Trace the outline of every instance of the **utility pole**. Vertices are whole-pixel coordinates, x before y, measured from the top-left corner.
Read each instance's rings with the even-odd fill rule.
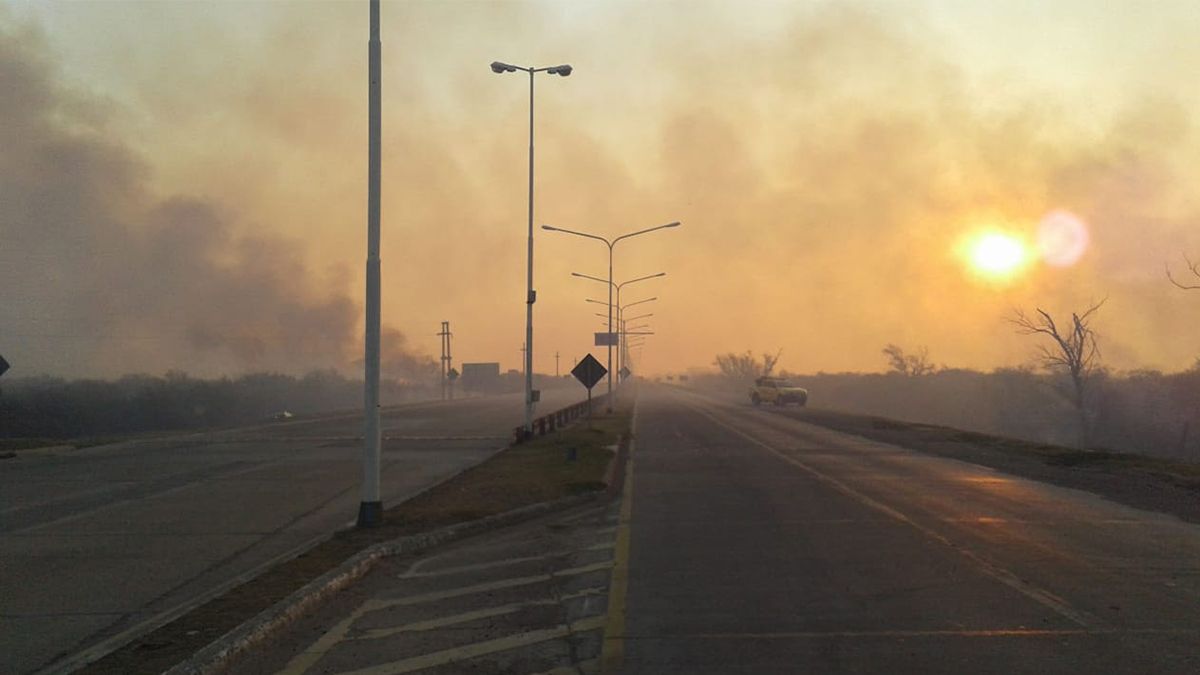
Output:
[[[450,375],[452,370],[451,339],[452,334],[450,330],[450,326],[448,321],[443,321],[441,330],[438,334],[441,338],[441,358],[442,400],[453,399],[452,388],[452,382]]]
[[[379,0],[369,0],[369,14],[368,171],[367,258],[366,265],[364,364],[364,430],[363,479],[357,525],[361,527],[378,526],[382,521],[382,507],[380,487],[380,455],[381,443],[380,420],[381,280],[380,246],[381,154],[381,72],[380,13]]]
[[[558,351],[555,352],[556,367],[555,374],[556,378],[560,377],[559,364],[559,360],[560,356]]]

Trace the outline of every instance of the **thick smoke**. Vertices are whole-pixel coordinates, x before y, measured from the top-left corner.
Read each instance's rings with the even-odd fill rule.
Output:
[[[1021,12],[1003,10],[964,46],[938,31],[937,14],[870,3],[700,3],[685,15],[669,4],[605,3],[583,13],[551,3],[412,3],[384,4],[384,314],[431,350],[441,320],[453,321],[456,358],[516,365],[524,337],[527,86],[522,78],[491,73],[490,61],[575,65],[572,77],[538,80],[536,222],[609,235],[680,219],[685,227],[620,244],[614,264],[618,281],[666,270],[668,277],[625,289],[623,302],[657,296],[646,362],[656,371],[711,363],[714,353],[784,348],[783,366],[795,371],[876,370],[884,344],[926,345],[939,364],[986,369],[1026,362],[1035,346],[1004,323],[1014,308],[1042,307],[1060,316],[1108,296],[1097,322],[1108,366],[1181,368],[1195,361],[1200,300],[1167,284],[1162,264],[1200,255],[1200,206],[1191,79],[1200,62],[1181,10],[1156,6],[1158,29],[1132,23],[1109,35],[1093,25],[1124,12],[1097,6],[1042,37],[998,30]],[[64,93],[35,36],[13,33],[5,37],[6,117],[3,265],[4,339],[19,339],[31,362],[108,369],[294,367],[293,360],[350,361],[358,353],[355,304],[361,258],[362,167],[365,109],[365,4],[207,6],[115,4],[60,12],[54,42],[75,77],[91,77],[139,119],[107,123],[108,104]],[[569,276],[607,272],[600,244],[537,231],[535,262],[535,360],[541,372],[591,351],[600,285]],[[1069,210],[1089,225],[1092,246],[1076,266],[1036,265],[1004,285],[972,277],[954,248],[963,235],[991,226],[1031,234],[1046,212]],[[1042,48],[1042,58],[1022,58],[1035,41],[1066,33],[1087,41],[1076,60]],[[67,334],[35,344],[10,335],[10,325],[23,334]],[[116,126],[147,161],[113,143]],[[997,56],[998,71],[978,62],[982,51]],[[153,36],[134,24],[147,12]],[[89,24],[108,19],[103,36]]]
[[[214,199],[195,195],[155,196],[147,186],[151,169],[134,152],[105,133],[105,104],[62,89],[56,82],[56,70],[36,29],[0,23],[0,207],[0,349],[19,373],[49,372],[70,375],[183,370],[201,374],[258,370],[293,372],[350,365],[358,347],[359,306],[345,294],[344,271],[323,275],[306,266],[299,244],[266,232],[253,237],[234,233],[233,221],[239,216]],[[403,349],[403,336],[392,330],[389,356],[394,376],[409,376],[427,362]]]

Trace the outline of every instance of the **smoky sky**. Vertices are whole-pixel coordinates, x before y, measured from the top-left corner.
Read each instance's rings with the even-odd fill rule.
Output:
[[[215,199],[184,193],[158,197],[146,186],[151,169],[145,160],[105,131],[105,103],[58,87],[53,61],[36,27],[7,26],[0,35],[0,178],[0,305],[3,309],[0,344],[15,373],[102,374],[180,370],[203,374],[256,370],[298,371],[350,364],[357,342],[360,308],[336,283],[320,285],[321,274],[305,264],[298,243],[262,227],[262,234],[234,233],[233,223],[239,215]],[[399,371],[422,361],[405,353],[402,333],[390,331],[391,360]]]
[[[524,334],[527,82],[489,72],[490,61],[575,65],[572,77],[538,80],[536,221],[610,236],[677,219],[684,227],[620,244],[614,264],[617,281],[664,271],[669,276],[626,289],[623,302],[657,296],[644,358],[653,371],[708,365],[717,352],[783,350],[782,366],[795,371],[878,370],[883,345],[928,346],[936,363],[985,369],[1026,363],[1037,350],[1004,321],[1016,307],[1067,313],[1108,297],[1097,321],[1106,363],[1119,369],[1187,367],[1197,355],[1200,297],[1170,287],[1162,266],[1200,255],[1200,187],[1191,78],[1200,60],[1187,35],[1186,6],[1161,3],[1137,17],[1079,2],[1056,35],[1019,23],[1001,37],[982,20],[955,40],[916,9],[881,3],[699,4],[685,14],[674,3],[384,3],[384,318],[409,338],[396,361],[435,350],[440,320],[453,321],[457,358],[517,365]],[[207,372],[352,364],[358,352],[365,184],[365,4],[361,3],[222,5],[197,4],[58,6],[57,33],[12,21],[4,36],[4,111],[2,295],[1,353],[24,351],[36,369],[70,372],[183,369]],[[589,352],[604,288],[569,273],[604,275],[607,262],[600,244],[537,231],[536,369],[545,372]],[[955,249],[963,235],[992,226],[1030,236],[1043,215],[1061,208],[1087,222],[1093,245],[1075,266],[1036,265],[1004,285],[974,278]],[[1085,41],[1090,61],[1054,39],[1065,35]],[[995,59],[978,66],[978,44]]]

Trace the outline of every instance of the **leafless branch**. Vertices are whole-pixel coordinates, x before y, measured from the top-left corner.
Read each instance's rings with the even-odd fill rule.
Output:
[[[1200,284],[1191,285],[1180,282],[1172,275],[1169,265],[1164,264],[1167,277],[1172,284],[1181,289],[1188,290],[1195,290],[1200,289]],[[1188,270],[1200,280],[1200,262],[1194,262],[1186,255],[1184,255],[1185,265]]]
[[[1080,444],[1085,446],[1087,422],[1084,407],[1084,394],[1088,378],[1096,368],[1100,357],[1100,351],[1094,329],[1090,326],[1093,316],[1107,300],[1103,299],[1081,313],[1072,313],[1069,327],[1061,329],[1049,313],[1039,308],[1035,310],[1037,316],[1032,316],[1019,309],[1014,310],[1014,315],[1009,320],[1020,334],[1045,336],[1051,339],[1052,345],[1038,344],[1039,361],[1048,369],[1064,371],[1070,376],[1074,391],[1074,402],[1080,417]]]

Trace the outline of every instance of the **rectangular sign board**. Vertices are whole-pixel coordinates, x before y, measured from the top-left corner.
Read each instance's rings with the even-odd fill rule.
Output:
[[[595,346],[619,346],[619,333],[598,332],[593,335],[595,335]]]

